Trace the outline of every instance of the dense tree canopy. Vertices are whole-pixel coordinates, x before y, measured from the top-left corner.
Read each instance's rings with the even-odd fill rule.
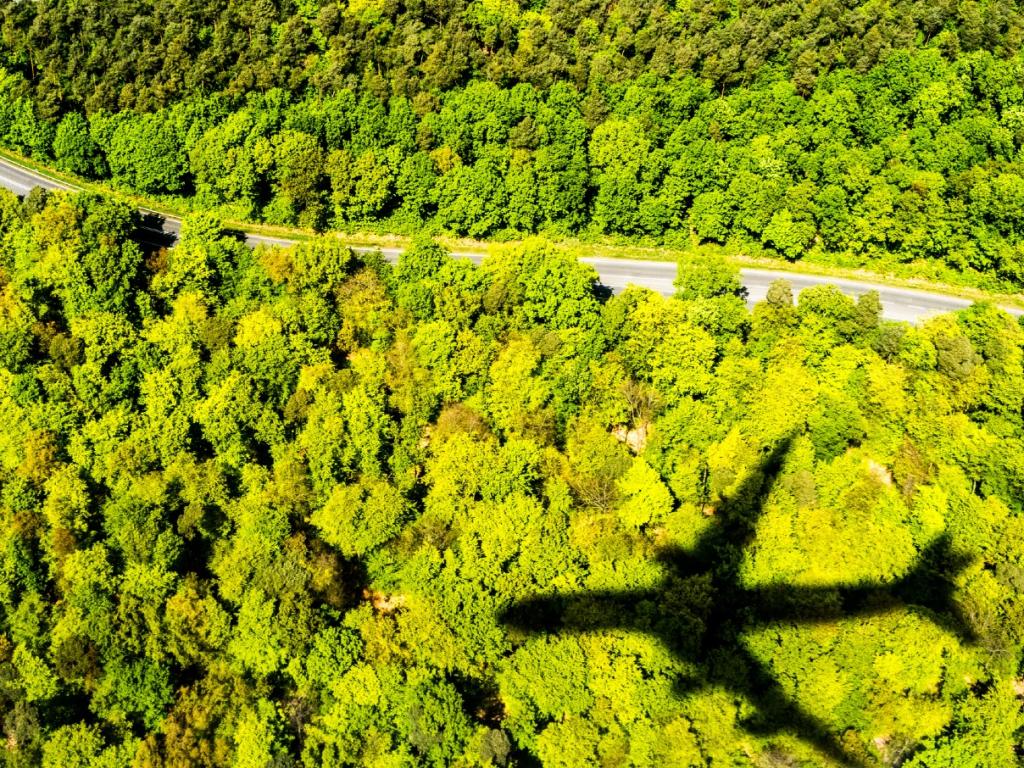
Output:
[[[290,249],[247,250],[206,214],[189,219],[175,248],[146,255],[131,241],[132,211],[99,197],[0,195],[0,702],[0,755],[8,766],[170,766],[521,765],[790,765],[1017,766],[1022,743],[1024,516],[1024,329],[1002,311],[982,305],[914,327],[879,321],[877,296],[854,301],[826,287],[793,294],[781,283],[751,313],[728,266],[681,263],[675,298],[633,288],[609,299],[595,290],[595,272],[535,240],[494,254],[478,269],[421,238],[395,268],[321,237]],[[697,553],[711,565],[690,572],[679,552]],[[609,617],[600,611],[615,596],[636,596]],[[295,202],[305,189],[284,174],[279,182]]]
[[[1016,53],[1024,36],[1024,16],[1014,0],[937,1],[899,0],[865,4],[854,0],[676,3],[663,0],[609,4],[555,0],[428,0],[424,2],[296,0],[214,0],[205,4],[127,0],[91,5],[65,0],[41,3],[4,2],[2,19],[6,65],[29,76],[48,117],[71,105],[94,111],[151,110],[200,93],[242,94],[274,88],[328,92],[357,88],[383,98],[444,92],[475,78],[547,88],[557,82],[610,88],[648,72],[663,78],[686,70],[719,88],[781,74],[806,91],[818,75],[847,66],[864,73],[895,50],[927,46],[950,56],[982,50],[1004,57]]]
[[[0,7],[0,143],[71,171],[155,195],[172,195],[230,217],[323,228],[420,231],[424,226],[481,239],[545,232],[683,244],[709,242],[796,259],[875,265],[1018,290],[1024,283],[1024,167],[1020,158],[1024,136],[1024,15],[1013,0],[916,0],[792,2],[587,2],[487,0],[242,2],[10,2]]]

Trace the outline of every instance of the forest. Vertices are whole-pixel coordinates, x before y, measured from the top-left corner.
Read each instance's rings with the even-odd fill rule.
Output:
[[[516,240],[533,234],[673,246],[720,244],[735,252],[888,271],[1016,293],[1024,284],[1024,16],[1014,0],[912,0],[783,2],[634,0],[605,4],[574,0],[350,0],[347,4],[314,0],[148,1],[10,0],[0,5],[0,145],[63,170],[234,221],[254,221],[324,230],[451,234],[479,239]]]
[[[87,192],[0,193],[0,764],[12,768],[647,768],[1021,768],[1024,748],[1024,324],[988,302],[912,325],[884,321],[876,292],[852,299],[826,284],[797,292],[782,279],[751,309],[732,256],[742,255],[925,278],[1014,294],[1024,290],[1024,7],[1016,0],[207,0],[0,0],[0,149],[95,185]],[[638,245],[680,254],[674,296],[634,287],[613,295],[572,252],[575,245]],[[126,195],[186,213],[174,245],[148,243]],[[411,243],[396,261],[347,247],[337,233],[399,234]],[[249,248],[238,236],[247,222],[305,230],[297,245]],[[481,265],[450,255],[451,237],[488,241]]]
[[[0,191],[0,754],[7,767],[79,768],[427,766],[904,766],[908,768],[1016,768],[1024,745],[1024,420],[1024,326],[984,303],[913,326],[882,321],[874,293],[855,301],[826,285],[794,294],[782,281],[750,312],[736,272],[725,260],[681,260],[672,298],[635,287],[609,297],[590,268],[536,238],[495,251],[477,268],[421,236],[394,266],[323,236],[290,248],[246,248],[209,212],[189,217],[174,248],[147,252],[132,237],[138,214],[112,198],[36,191],[23,200]]]

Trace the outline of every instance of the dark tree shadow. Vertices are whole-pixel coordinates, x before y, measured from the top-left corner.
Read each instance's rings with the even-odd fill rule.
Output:
[[[169,226],[162,215],[152,212],[140,212],[137,224],[132,234],[133,239],[144,249],[151,249],[155,250],[172,247],[177,242],[177,232]]]
[[[791,733],[842,765],[861,766],[864,760],[850,753],[822,721],[801,708],[786,693],[769,668],[748,650],[742,639],[742,632],[771,623],[817,623],[910,609],[918,612],[970,644],[976,637],[954,601],[952,577],[969,563],[952,553],[947,536],[940,537],[921,553],[913,570],[893,583],[840,583],[823,587],[777,585],[749,588],[741,583],[740,566],[766,499],[792,442],[786,438],[763,456],[757,468],[738,490],[715,509],[714,521],[693,549],[667,548],[658,553],[666,575],[660,585],[647,591],[597,592],[540,596],[515,603],[502,616],[502,621],[521,633],[582,632],[610,629],[641,631],[657,638],[679,658],[699,669],[700,680],[680,680],[676,691],[683,696],[701,686],[720,687],[754,703],[756,714],[743,724],[749,731],[763,735]]]

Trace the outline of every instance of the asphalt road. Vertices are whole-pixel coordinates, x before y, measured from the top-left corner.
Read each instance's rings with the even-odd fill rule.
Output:
[[[970,301],[957,297],[931,292],[878,285],[860,281],[762,269],[742,269],[741,275],[751,305],[765,298],[769,285],[776,279],[789,280],[795,294],[806,288],[823,284],[834,284],[846,295],[857,296],[872,290],[879,292],[884,318],[915,323],[929,316],[958,310],[970,305]],[[631,284],[646,287],[667,295],[673,292],[672,284],[676,270],[675,263],[595,257],[582,259],[596,268],[603,284],[617,292]],[[36,186],[52,189],[73,189],[69,185],[13,164],[0,157],[0,185],[23,196]],[[180,221],[144,211],[148,229],[155,238],[171,242],[180,231]],[[249,233],[244,233],[248,245],[291,245],[290,240]],[[485,254],[456,251],[453,256],[480,261]],[[402,249],[386,248],[380,250],[388,260],[397,260]],[[1007,311],[1016,316],[1024,315],[1024,311],[1007,307]],[[362,251],[375,250],[367,248],[355,248]]]

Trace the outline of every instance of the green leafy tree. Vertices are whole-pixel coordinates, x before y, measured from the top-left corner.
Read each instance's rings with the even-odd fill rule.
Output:
[[[88,177],[104,175],[105,167],[102,153],[91,136],[89,123],[80,112],[69,112],[61,121],[55,131],[53,142],[53,155],[57,165],[61,170]]]
[[[295,223],[316,229],[322,226],[326,211],[323,199],[324,157],[323,151],[316,137],[297,131],[284,131],[273,137],[273,168],[272,175],[275,197],[263,214],[273,223]]]
[[[163,113],[119,118],[107,144],[103,145],[112,177],[116,181],[146,193],[174,193],[182,190],[186,182],[186,165],[180,140]]]
[[[705,256],[687,255],[679,259],[677,276],[674,282],[677,298],[684,300],[703,299],[710,299],[729,296],[745,297],[746,291],[742,285],[738,269],[719,256]]]
[[[505,226],[508,201],[504,180],[494,162],[485,158],[471,166],[458,165],[439,179],[437,189],[437,219],[445,226],[460,234],[466,234],[472,237],[482,237],[495,232]]]
[[[324,539],[346,556],[356,556],[368,553],[396,535],[406,515],[406,503],[400,493],[388,484],[379,482],[368,482],[360,485],[337,486],[331,494],[323,508],[313,514],[311,520],[321,531]]]

